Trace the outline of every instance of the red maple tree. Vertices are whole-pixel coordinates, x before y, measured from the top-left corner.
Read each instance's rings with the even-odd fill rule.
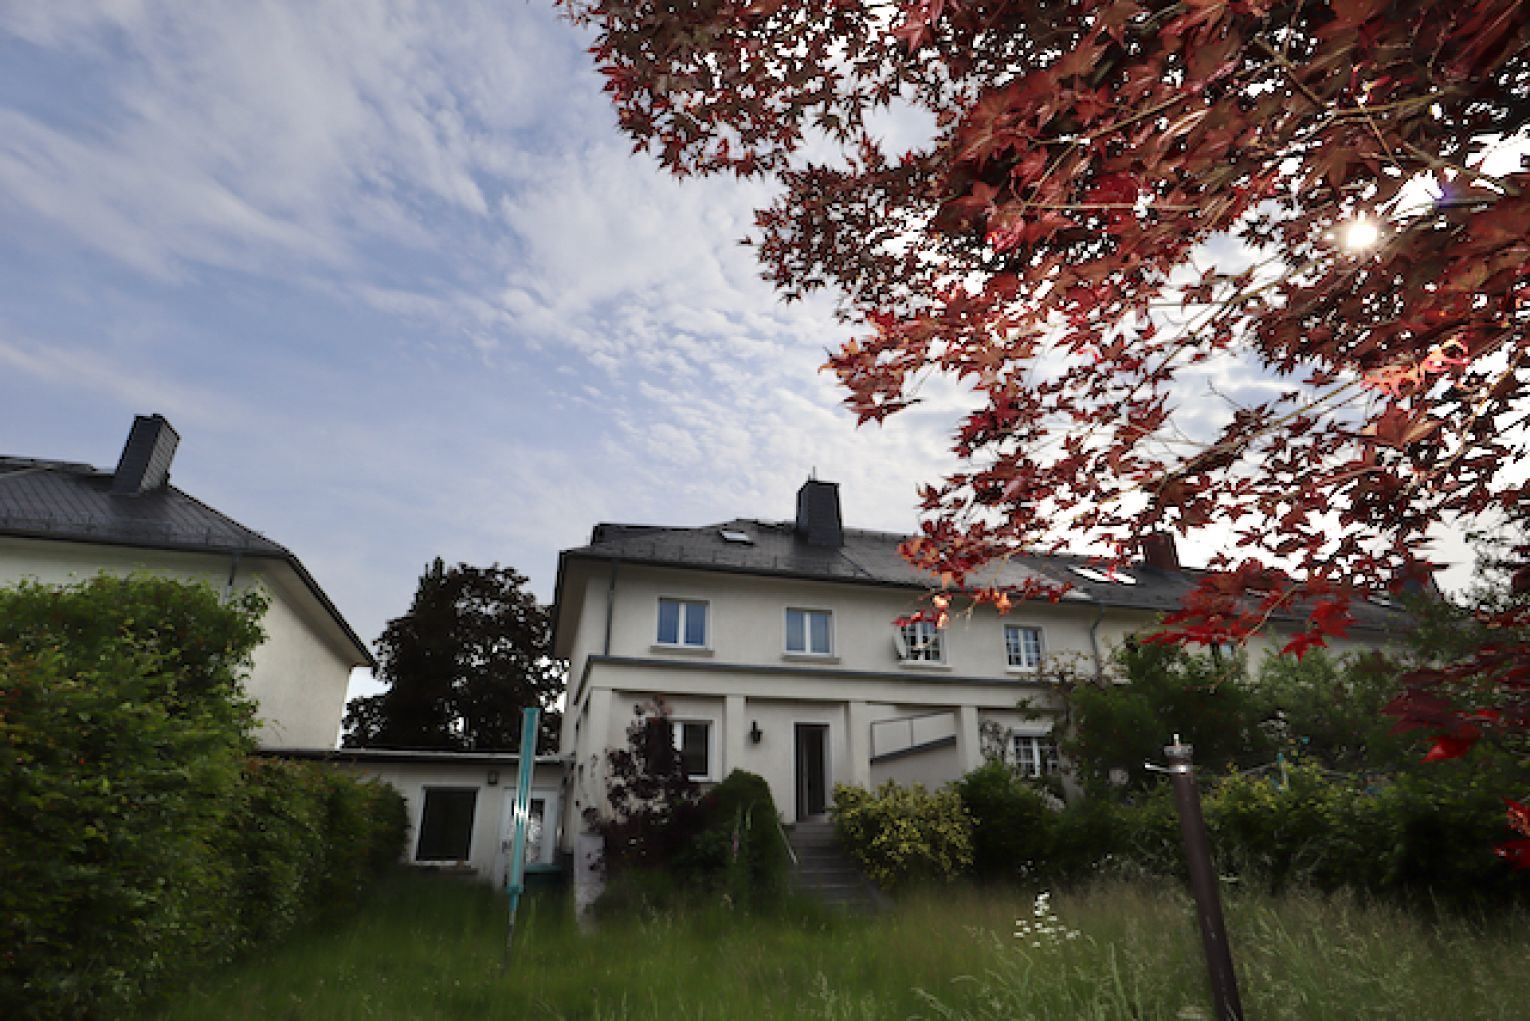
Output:
[[[559,0],[599,33],[593,50],[625,131],[675,173],[774,175],[784,190],[756,219],[765,272],[788,298],[827,286],[861,332],[829,361],[863,423],[908,407],[930,374],[954,376],[973,396],[954,443],[961,469],[921,491],[925,520],[903,551],[913,562],[960,586],[984,563],[1016,551],[1084,540],[1123,562],[1150,532],[1229,525],[1236,543],[1164,632],[1179,642],[1239,641],[1279,609],[1306,613],[1293,653],[1343,632],[1354,597],[1427,579],[1430,528],[1516,507],[1522,497],[1530,285],[1530,177],[1519,160],[1487,157],[1526,138],[1530,111],[1530,7],[1519,0],[913,0]],[[1517,639],[1448,676],[1486,678],[1500,695],[1488,717],[1427,695],[1448,677],[1412,676],[1413,699],[1395,706],[1405,724],[1436,727],[1435,755],[1458,755],[1487,728],[1530,726],[1527,647]],[[872,127],[890,109],[934,122],[927,145],[888,153]],[[972,596],[1002,605],[1031,593],[972,586]]]

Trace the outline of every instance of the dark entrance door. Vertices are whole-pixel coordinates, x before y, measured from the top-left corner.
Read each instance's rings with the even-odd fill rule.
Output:
[[[795,729],[797,806],[796,818],[803,819],[823,814],[827,810],[828,800],[827,776],[828,748],[828,725],[797,723]]]

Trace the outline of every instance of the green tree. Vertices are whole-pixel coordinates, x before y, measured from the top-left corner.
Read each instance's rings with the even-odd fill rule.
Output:
[[[1413,741],[1392,732],[1392,722],[1380,712],[1396,696],[1403,665],[1379,654],[1335,658],[1319,648],[1301,658],[1267,657],[1252,681],[1249,694],[1254,713],[1267,737],[1281,750],[1333,770],[1349,772],[1397,770],[1418,759]]]
[[[1266,742],[1256,725],[1256,711],[1243,680],[1241,661],[1223,661],[1170,646],[1146,643],[1121,650],[1116,659],[1127,680],[1123,685],[1108,678],[1101,684],[1081,682],[1065,690],[1072,733],[1062,748],[1076,764],[1085,787],[1104,789],[1113,770],[1123,770],[1131,787],[1142,787],[1149,779],[1143,763],[1162,759],[1162,748],[1173,733],[1194,747],[1197,764],[1210,769],[1253,764],[1266,756]]]
[[[463,563],[447,568],[439,557],[422,574],[410,611],[388,623],[377,643],[380,679],[389,685],[387,692],[351,701],[345,719],[345,746],[438,749],[511,749],[519,746],[522,709],[549,706],[563,688],[563,669],[551,656],[551,615],[523,587],[528,579],[507,567],[480,568]],[[549,746],[557,734],[554,714],[544,713],[539,745]]]

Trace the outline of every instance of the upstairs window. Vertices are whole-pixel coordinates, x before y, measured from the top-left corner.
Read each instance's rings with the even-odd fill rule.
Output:
[[[895,636],[900,659],[909,663],[944,663],[943,635],[933,622],[921,620],[903,625]]]
[[[1040,669],[1043,652],[1041,629],[1037,627],[1010,625],[1005,626],[1005,643],[1008,667],[1033,671]]]
[[[787,654],[826,655],[832,654],[832,619],[830,611],[789,608],[785,612],[785,647]]]
[[[705,648],[707,644],[707,602],[693,601],[668,598],[660,598],[658,616],[657,644],[693,648]]]
[[[1057,773],[1059,766],[1059,757],[1055,741],[1050,735],[1032,735],[1014,734],[1011,738],[1011,749],[1013,764],[1023,776],[1037,778]]]

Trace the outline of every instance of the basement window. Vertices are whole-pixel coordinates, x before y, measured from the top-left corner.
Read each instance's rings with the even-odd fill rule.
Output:
[[[425,788],[415,860],[419,862],[467,862],[471,855],[471,845],[477,794],[477,788]]]

